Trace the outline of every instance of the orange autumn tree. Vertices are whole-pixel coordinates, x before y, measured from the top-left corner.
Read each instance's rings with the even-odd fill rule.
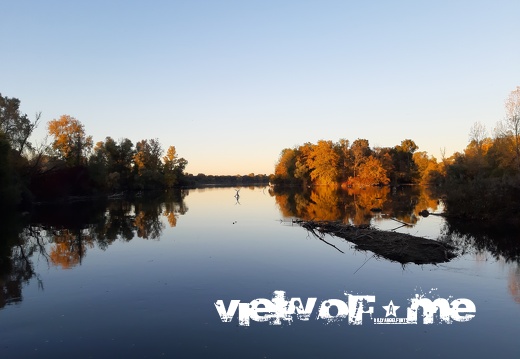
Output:
[[[311,150],[310,155],[307,159],[308,167],[311,169],[310,176],[314,184],[327,185],[337,184],[339,176],[339,172],[338,168],[340,157],[336,151],[332,141],[328,141],[320,140]]]
[[[85,163],[87,155],[90,151],[93,145],[92,136],[87,136],[85,132],[83,124],[78,120],[71,116],[67,115],[63,115],[59,118],[48,122],[48,132],[54,139],[51,147],[56,151],[57,155],[67,162],[70,165],[79,165]]]
[[[380,160],[371,155],[358,167],[358,176],[353,179],[361,185],[367,186],[374,185],[387,185],[390,181],[388,177],[387,178],[387,173],[382,164]]]
[[[281,151],[280,157],[275,167],[275,177],[281,181],[285,181],[294,178],[294,174],[296,165],[296,161],[298,157],[296,149],[286,148]]]
[[[391,182],[395,184],[405,184],[417,183],[421,175],[413,158],[413,154],[418,148],[414,141],[407,139],[394,147],[381,147],[371,148],[368,140],[359,138],[351,143],[347,139],[341,139],[337,142],[319,140],[317,144],[309,143],[293,148],[287,148],[282,151],[278,161],[275,166],[275,173],[271,180],[274,184],[283,185],[289,184],[307,187],[311,185],[352,186],[383,185]],[[430,176],[432,180],[439,180],[439,176]]]

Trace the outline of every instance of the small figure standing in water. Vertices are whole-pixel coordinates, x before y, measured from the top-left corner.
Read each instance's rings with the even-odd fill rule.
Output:
[[[235,189],[236,193],[234,197],[235,197],[236,201],[235,205],[236,204],[239,204],[240,205],[239,199],[240,197],[239,193],[240,189]]]

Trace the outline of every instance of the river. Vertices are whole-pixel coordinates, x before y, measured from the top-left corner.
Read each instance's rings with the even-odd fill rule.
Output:
[[[356,192],[319,188],[298,192],[278,192],[266,187],[242,187],[237,198],[235,188],[190,189],[135,199],[39,208],[25,218],[18,230],[16,220],[3,222],[0,276],[0,358],[113,358],[146,358],[165,357],[188,358],[244,358],[429,357],[519,357],[518,332],[520,320],[520,240],[517,232],[505,229],[499,232],[471,224],[447,222],[441,215],[419,216],[422,209],[438,215],[443,209],[439,196],[424,188],[377,188]],[[330,220],[405,233],[455,244],[459,256],[448,262],[435,265],[400,264],[357,249],[346,240],[326,235],[328,245],[297,224],[298,219]],[[428,314],[428,303],[438,303],[433,312]],[[421,299],[423,304],[414,315],[413,309]]]

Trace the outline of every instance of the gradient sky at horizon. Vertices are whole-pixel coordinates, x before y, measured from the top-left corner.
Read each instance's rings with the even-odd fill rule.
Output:
[[[496,123],[504,118],[504,100],[520,83],[520,20],[520,1],[299,1],[293,0],[265,1],[72,1],[0,0],[2,47],[0,59],[0,94],[21,99],[21,111],[31,116],[41,110],[43,122],[32,141],[39,141],[46,135],[45,123],[64,114],[73,116],[82,122],[96,143],[109,135],[115,139],[126,137],[135,142],[142,139],[158,138],[164,148],[174,144],[179,155],[187,159],[189,173],[224,174],[272,173],[281,149],[319,140],[367,138],[372,146],[393,146],[408,138],[413,139],[420,149],[438,158],[443,147],[448,155],[467,146],[470,127],[478,120],[485,125],[490,135]]]

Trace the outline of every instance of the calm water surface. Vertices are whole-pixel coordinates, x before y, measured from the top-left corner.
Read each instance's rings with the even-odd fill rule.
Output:
[[[106,204],[48,208],[35,213],[15,241],[12,234],[3,234],[12,246],[5,247],[0,283],[0,358],[64,357],[87,358],[132,357],[229,358],[424,357],[519,357],[518,331],[520,324],[520,276],[518,235],[513,232],[491,234],[447,223],[439,216],[419,217],[418,211],[442,212],[438,201],[423,190],[412,191],[379,189],[358,194],[321,189],[304,193],[275,194],[263,187],[241,188],[238,202],[233,188],[199,189],[173,193],[156,199],[141,199],[132,202],[116,201]],[[448,263],[433,265],[400,264],[375,257],[372,253],[356,251],[349,242],[329,236],[325,238],[344,252],[337,251],[292,222],[293,218],[339,220],[356,224],[366,224],[434,239],[450,239],[458,246],[460,256]],[[316,318],[319,303],[328,299],[346,299],[345,293],[375,296],[374,317],[385,317],[384,307],[391,301],[397,306],[397,317],[405,317],[409,299],[418,293],[430,298],[468,298],[476,304],[476,315],[471,321],[448,324],[375,325],[366,314],[361,325],[349,325],[347,320],[331,323]],[[258,298],[272,298],[274,290],[284,290],[288,297],[317,298],[317,305],[309,321],[297,321],[279,326],[252,321],[250,327],[240,326],[236,314],[230,323],[222,323],[214,304],[217,300],[249,302]],[[401,221],[412,225],[398,229]]]

